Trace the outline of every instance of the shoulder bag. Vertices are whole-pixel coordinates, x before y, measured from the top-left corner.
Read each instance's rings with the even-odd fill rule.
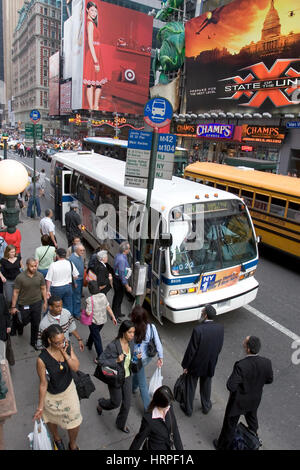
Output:
[[[74,372],[76,371],[71,371],[72,375],[76,388],[79,399],[88,399],[91,394],[95,391],[95,386],[91,379],[90,375],[80,371]]]
[[[40,264],[42,260],[43,260],[47,253],[50,247],[50,244],[47,248],[47,249],[42,257],[39,261],[39,265]]]
[[[157,349],[154,338],[153,329],[152,324],[150,324],[151,333],[150,335],[150,339],[148,343],[147,350],[147,356],[151,358],[156,356],[157,352],[158,352]]]
[[[116,368],[113,368],[99,364],[97,366],[94,375],[97,379],[112,387],[119,388],[123,385],[125,378],[124,361],[116,364]],[[115,345],[117,350],[118,356],[123,354],[120,344],[119,340],[114,340]]]
[[[88,325],[88,326],[92,324],[93,318],[94,309],[93,296],[91,296],[92,312],[89,316],[88,314],[87,316],[86,309],[84,309],[81,311],[80,322],[84,325]]]
[[[71,267],[71,278],[72,288],[76,289],[77,286],[76,285],[75,281],[73,277],[73,265],[71,261],[69,260]]]

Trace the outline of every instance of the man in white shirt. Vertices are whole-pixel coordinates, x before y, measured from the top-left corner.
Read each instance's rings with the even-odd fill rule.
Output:
[[[46,209],[45,212],[45,216],[40,222],[40,229],[41,235],[47,235],[51,238],[51,242],[52,242],[50,246],[54,246],[56,249],[58,246],[56,241],[55,232],[55,226],[52,220],[53,214],[52,210],[50,209]]]
[[[51,295],[59,296],[63,302],[63,308],[68,309],[73,315],[73,311],[72,284],[79,275],[79,273],[77,269],[73,263],[66,259],[66,250],[62,248],[56,249],[57,261],[51,264],[45,279],[46,279],[47,294],[47,298],[50,298]]]

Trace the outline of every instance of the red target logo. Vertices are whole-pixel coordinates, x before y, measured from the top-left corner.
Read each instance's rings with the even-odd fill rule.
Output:
[[[135,80],[136,76],[135,77],[135,72],[131,69],[127,69],[125,72],[125,77],[126,81],[127,81],[131,82]]]

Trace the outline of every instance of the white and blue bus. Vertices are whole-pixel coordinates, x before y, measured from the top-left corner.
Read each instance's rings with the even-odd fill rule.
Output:
[[[82,146],[83,150],[92,150],[96,153],[121,160],[126,161],[128,141],[126,140],[117,139],[106,137],[87,137],[83,139]],[[174,176],[184,176],[184,170],[188,163],[188,150],[182,147],[176,146],[174,157],[174,163],[173,172]]]
[[[148,291],[153,315],[161,322],[164,317],[175,323],[187,322],[199,319],[201,315],[201,308],[208,303],[213,304],[219,314],[239,308],[255,299],[258,289],[258,283],[254,276],[258,261],[257,241],[252,221],[248,209],[240,198],[230,193],[176,177],[171,180],[156,179],[151,200],[151,219],[155,221],[146,244],[146,261],[148,265]],[[122,240],[128,239],[131,246],[131,260],[132,268],[139,259],[141,238],[129,235],[138,233],[147,218],[143,217],[146,198],[146,189],[124,187],[125,162],[88,152],[69,152],[54,155],[51,166],[51,179],[55,202],[55,217],[64,225],[65,212],[69,210],[70,201],[78,201],[81,218],[85,227],[84,236],[91,245],[95,246],[105,242],[109,251],[109,262],[113,264],[113,259]],[[99,227],[106,217],[109,233],[106,240],[103,235],[99,236]],[[115,216],[109,216],[100,209],[105,203],[115,208]],[[170,242],[168,246],[162,244],[162,238],[169,238]],[[190,243],[190,232],[194,238]]]

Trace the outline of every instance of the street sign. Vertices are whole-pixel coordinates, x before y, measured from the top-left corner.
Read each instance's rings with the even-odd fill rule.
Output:
[[[34,125],[35,129],[35,136],[37,140],[42,140],[43,138],[43,125],[39,124],[35,124],[37,125]]]
[[[159,128],[164,127],[170,123],[173,115],[173,110],[172,106],[170,102],[164,98],[156,97],[147,102],[144,109],[144,121],[150,126],[154,128]]]
[[[291,122],[287,122],[286,126],[288,129],[297,128],[295,129],[300,129],[300,121],[289,121]]]
[[[34,138],[34,131],[35,133],[35,138],[38,140],[42,140],[43,136],[43,126],[39,124],[25,124],[25,139],[28,140],[33,140]]]
[[[157,157],[156,164],[156,169],[155,176],[156,178],[167,179],[171,180],[173,175],[174,160],[174,156],[176,147],[176,143],[177,137],[172,134],[159,134],[158,139]]]
[[[126,164],[125,173],[125,186],[137,187],[142,188],[147,188],[149,165],[152,143],[152,133],[148,132],[138,131],[131,130],[129,134],[128,143]]]
[[[25,124],[25,138],[26,140],[30,140],[34,138],[34,125],[32,124]]]
[[[32,110],[30,113],[30,117],[31,121],[35,123],[39,121],[41,118],[40,112],[37,110]]]

